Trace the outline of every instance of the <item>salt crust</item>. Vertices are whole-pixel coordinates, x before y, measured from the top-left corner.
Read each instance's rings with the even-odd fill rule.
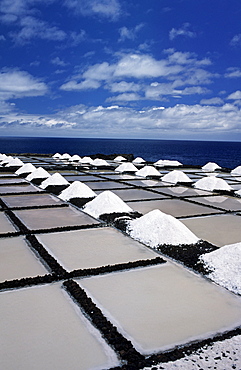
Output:
[[[188,244],[193,244],[197,243],[200,239],[194,234],[183,224],[173,216],[166,214],[157,209],[156,209],[135,220],[128,221],[127,229],[127,233],[134,239],[139,241],[153,248],[156,248],[160,245],[167,244],[171,245]]]
[[[123,163],[116,168],[115,171],[118,172],[135,172],[139,170],[131,163],[129,162],[127,163]]]
[[[206,345],[190,355],[178,360],[165,363],[161,363],[152,367],[146,367],[142,370],[149,370],[153,369],[157,370],[161,369],[170,370],[178,369],[180,370],[213,369],[220,370],[237,369],[235,370],[241,369],[241,359],[240,355],[241,339],[241,334],[232,338],[222,341],[218,341],[210,345]]]
[[[29,181],[30,181],[37,178],[45,178],[50,177],[50,175],[46,170],[41,167],[39,167],[31,173],[25,178]]]
[[[96,193],[90,188],[85,184],[79,181],[74,181],[69,187],[61,192],[58,197],[63,200],[66,201],[67,201],[73,198],[91,198],[96,197]]]
[[[165,182],[169,182],[175,184],[179,182],[192,182],[188,175],[187,175],[182,171],[178,170],[174,170],[164,175],[161,180]]]
[[[238,176],[236,175],[241,176],[241,166],[239,166],[237,167],[231,171],[231,175]]]
[[[115,194],[112,192],[107,190],[99,194],[96,198],[89,202],[83,208],[84,212],[96,218],[103,214],[120,213],[126,213],[133,212],[133,210],[120,198]]]
[[[42,182],[42,183],[39,187],[43,189],[47,188],[50,185],[69,185],[69,183],[61,174],[57,173],[55,173]]]
[[[197,181],[194,185],[194,187],[198,189],[210,191],[219,190],[224,190],[229,191],[233,190],[232,188],[224,179],[218,178],[214,176],[207,176]]]
[[[114,161],[118,162],[127,161],[125,160],[127,159],[122,156],[119,156],[115,157]]]
[[[110,166],[108,162],[106,160],[97,158],[93,160],[92,163],[94,166]]]
[[[141,157],[137,157],[131,162],[134,163],[138,164],[145,163],[145,160]]]
[[[25,173],[32,173],[35,169],[36,171],[36,167],[31,163],[25,163],[27,164],[22,164],[24,165],[20,167],[15,173],[15,174],[19,175]]]
[[[204,254],[200,256],[200,260],[204,263],[206,267],[211,269],[213,271],[207,276],[212,280],[218,284],[236,293],[241,294],[241,242],[233,244],[226,245],[212,252]]]
[[[151,176],[158,176],[160,177],[161,175],[159,171],[152,166],[146,165],[148,166],[145,166],[136,172],[136,176],[144,177]]]
[[[220,169],[221,167],[215,163],[213,162],[209,162],[203,166],[202,169],[202,170],[207,171],[212,171],[210,172],[217,170],[215,169]]]
[[[181,166],[182,164],[181,162],[173,160],[159,160],[153,164],[156,166],[161,166],[159,167],[170,166]]]
[[[14,158],[12,159],[7,163],[6,167],[17,166],[23,166],[24,163],[18,158]]]

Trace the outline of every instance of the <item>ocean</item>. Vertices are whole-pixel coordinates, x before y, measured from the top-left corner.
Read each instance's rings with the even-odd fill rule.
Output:
[[[162,159],[177,160],[186,165],[198,165],[202,166],[208,162],[214,162],[223,167],[233,169],[241,164],[241,142],[200,141],[170,140],[156,140],[134,139],[108,139],[86,138],[67,138],[33,137],[0,137],[0,153],[14,153],[18,154],[23,153],[54,154],[58,151],[61,155],[66,152],[72,155],[77,154],[81,156],[89,155],[98,153],[107,154],[128,154],[132,153],[135,157],[139,156],[148,161],[155,161]]]

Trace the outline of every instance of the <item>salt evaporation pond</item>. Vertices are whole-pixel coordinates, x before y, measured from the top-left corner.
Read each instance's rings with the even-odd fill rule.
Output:
[[[42,191],[42,190],[38,188],[31,184],[26,185],[24,184],[21,184],[17,185],[11,185],[1,186],[0,189],[0,193],[5,194],[10,193],[14,193],[31,192],[35,192]]]
[[[152,192],[147,190],[137,189],[127,189],[123,190],[113,190],[113,194],[114,193],[119,196],[122,200],[127,201],[133,200],[150,199],[159,199],[166,198],[166,197],[160,194]]]
[[[107,227],[98,229],[74,231],[63,233],[44,234],[37,237],[39,240],[60,263],[62,265],[68,270],[90,268],[129,262],[133,261],[149,259],[157,257],[156,253],[148,249],[141,244],[133,240],[112,228]]]
[[[33,276],[41,275],[45,275],[47,272],[43,265],[39,261],[35,256],[27,245],[23,237],[20,236],[18,237],[7,238],[1,239],[0,246],[0,281],[10,280]]]
[[[95,224],[99,223],[91,217],[87,215],[82,212],[77,210],[73,207],[69,206],[70,207],[61,208],[35,209],[23,210],[15,211],[16,215],[20,218],[25,225],[31,229],[38,229],[45,228],[47,229],[56,227],[84,225]]]
[[[0,233],[15,232],[16,232],[16,230],[5,214],[2,212],[0,212]]]
[[[225,290],[171,263],[167,263],[163,265],[116,273],[99,277],[88,278],[76,281],[83,287],[105,314],[133,344],[141,353],[148,354],[162,350],[197,339],[208,337],[217,332],[221,332],[235,327],[241,323],[241,299]]]
[[[195,201],[205,204],[221,208],[221,209],[235,211],[241,211],[241,199],[237,198],[230,197],[226,196],[212,196],[208,197],[200,197],[197,199],[195,199]]]
[[[45,205],[50,205],[48,206],[59,204],[63,204],[63,202],[58,198],[48,194],[42,193],[38,194],[22,195],[9,195],[3,196],[1,197],[6,204],[11,207],[27,207]]]
[[[239,216],[228,214],[222,215],[215,215],[203,217],[199,217],[184,219],[180,219],[189,229],[199,237],[204,240],[206,240],[215,245],[220,247],[227,244],[231,244],[236,243],[241,241],[241,217]]]
[[[54,370],[52,369],[64,370],[68,369],[75,370],[103,369],[118,365],[118,361],[114,353],[101,338],[99,334],[83,316],[65,292],[61,288],[60,284],[55,284],[51,285],[35,287],[0,293],[0,310],[1,316],[5,319],[0,321],[0,331],[5,334],[1,336],[0,355],[0,369],[13,369],[24,370],[28,369],[41,370]]]
[[[208,214],[222,212],[217,210],[214,211],[212,208],[192,203],[177,199],[178,200],[172,199],[162,199],[164,200],[146,201],[134,202],[128,203],[134,210],[144,214],[149,212],[155,209],[159,209],[163,212],[171,215],[175,217],[183,217],[191,215],[193,216],[196,215]],[[156,197],[158,199],[158,193]]]

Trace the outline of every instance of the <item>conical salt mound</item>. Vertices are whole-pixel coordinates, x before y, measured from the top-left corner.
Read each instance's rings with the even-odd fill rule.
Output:
[[[221,169],[221,167],[215,163],[213,162],[209,162],[201,168],[203,169],[201,170],[206,171],[212,171],[210,172],[217,170],[217,169]]]
[[[68,188],[64,190],[60,193],[59,198],[65,201],[67,201],[74,198],[92,198],[96,197],[96,193],[90,188],[85,184],[79,181],[74,181]]]
[[[36,171],[36,167],[31,163],[27,163],[25,164],[16,171],[15,174],[19,175],[23,174],[32,173],[35,169]]]
[[[241,176],[241,166],[239,166],[237,167],[231,171],[231,175],[236,176]]]
[[[100,166],[110,166],[108,162],[106,160],[97,158],[93,160],[92,165],[99,167]]]
[[[31,181],[31,180],[40,178],[43,179],[49,177],[50,177],[50,175],[46,170],[41,167],[38,167],[37,169],[28,175],[26,179],[29,181]]]
[[[160,245],[166,244],[169,245],[192,244],[197,243],[200,239],[187,228],[183,223],[172,216],[164,213],[156,209],[137,219],[129,221],[127,228],[127,232],[132,238],[141,242],[153,248],[156,248]]]
[[[235,243],[237,244],[226,245],[212,252],[201,255],[200,258],[201,261],[208,270],[212,271],[207,276],[218,284],[225,287],[230,290],[236,293],[241,294],[241,243]]]
[[[231,186],[224,180],[220,178],[218,178],[214,176],[207,176],[197,181],[194,185],[195,188],[203,190],[211,191],[218,190],[229,191],[233,190]]]
[[[118,172],[122,173],[125,172],[135,172],[139,170],[131,163],[129,162],[127,163],[123,163],[116,168],[115,171]]]
[[[126,213],[133,212],[133,211],[124,201],[111,191],[107,190],[99,194],[96,198],[89,202],[87,204],[83,209],[84,211],[85,212],[92,216],[96,218],[103,214],[120,213]]]
[[[19,167],[23,166],[24,163],[18,158],[13,158],[13,159],[9,161],[6,165],[6,167]]]
[[[69,183],[61,174],[57,173],[54,174],[46,179],[47,180],[44,180],[40,186],[40,188],[45,189],[49,186],[54,185],[69,185]]]
[[[164,175],[161,180],[164,182],[167,182],[175,184],[180,183],[189,183],[193,181],[182,171],[176,170],[174,170]]]
[[[137,157],[131,162],[135,164],[140,164],[145,163],[145,160],[141,157]]]
[[[148,165],[144,167],[136,172],[136,175],[142,177],[160,177],[161,175],[159,171],[152,166],[148,166]]]
[[[115,157],[114,161],[118,162],[127,161],[125,160],[127,159],[122,156],[119,156]]]

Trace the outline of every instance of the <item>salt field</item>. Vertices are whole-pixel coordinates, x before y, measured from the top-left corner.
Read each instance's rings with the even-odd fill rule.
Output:
[[[123,155],[82,158],[66,154],[57,156],[30,154],[17,155],[22,162],[14,161],[20,167],[8,168],[0,164],[0,311],[2,319],[0,325],[0,368],[5,370],[60,369],[102,370],[112,369],[135,370],[154,369],[198,369],[215,368],[219,370],[241,368],[241,289],[240,285],[241,197],[236,191],[241,188],[241,177],[231,175],[231,170],[209,165],[202,170],[201,166],[192,167],[171,161],[159,161],[159,165],[149,162],[134,162],[136,169],[131,165],[134,158]],[[226,182],[215,182],[222,189],[210,188],[215,177]],[[30,163],[36,167],[27,166],[32,172],[26,174],[20,169]],[[37,169],[44,177],[35,182],[34,173]],[[201,189],[195,185],[201,179],[205,180]],[[209,359],[204,364],[203,356]]]

